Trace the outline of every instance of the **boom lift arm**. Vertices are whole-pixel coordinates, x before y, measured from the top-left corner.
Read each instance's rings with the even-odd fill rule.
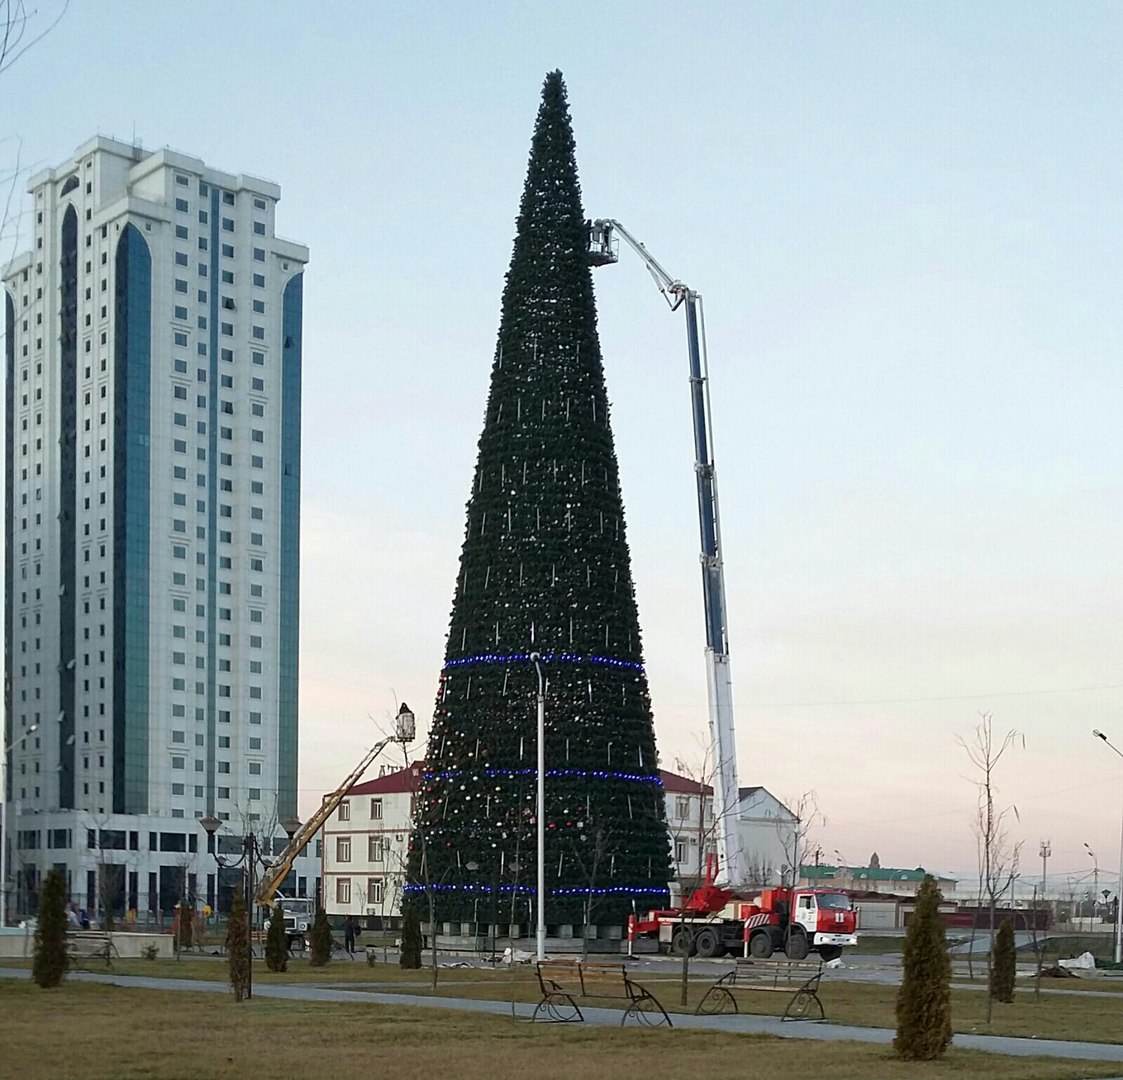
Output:
[[[395,720],[395,733],[372,746],[339,786],[325,799],[313,815],[294,833],[285,849],[268,871],[256,895],[256,903],[260,906],[272,905],[273,897],[292,869],[293,863],[327,819],[338,807],[352,787],[359,782],[371,764],[387,746],[396,741],[404,747],[413,740],[415,733],[415,718],[403,701]]]
[[[743,855],[738,834],[739,802],[731,673],[726,622],[726,608],[716,476],[710,432],[710,408],[702,299],[699,293],[669,275],[647,249],[616,220],[602,218],[590,223],[589,262],[599,266],[618,261],[616,233],[639,255],[672,310],[685,309],[695,449],[695,467],[701,540],[701,560],[705,614],[707,676],[711,737],[715,753],[714,802],[719,858],[717,886],[735,886],[743,880]]]

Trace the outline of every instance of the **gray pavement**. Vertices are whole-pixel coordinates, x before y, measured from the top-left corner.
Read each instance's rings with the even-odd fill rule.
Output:
[[[673,1015],[675,1028],[746,1034],[766,1034],[784,1038],[824,1041],[847,1040],[881,1044],[892,1042],[893,1030],[826,1023],[783,1023],[779,1018],[741,1014],[716,1016]],[[423,996],[401,993],[383,993],[320,986],[271,984],[254,987],[255,997],[316,1002],[339,1002],[453,1009],[499,1016],[512,1016],[510,1002]],[[955,1047],[1014,1056],[1044,1056],[1060,1058],[1123,1062],[1123,1045],[981,1035],[958,1034],[953,1038]],[[77,981],[174,992],[229,993],[229,986],[223,982],[73,972],[68,978]],[[588,1022],[600,1025],[619,1026],[621,1011],[590,1007],[582,1010]],[[30,979],[29,970],[0,968],[0,978]],[[528,1020],[534,1007],[518,1003],[513,1010],[519,1019]]]

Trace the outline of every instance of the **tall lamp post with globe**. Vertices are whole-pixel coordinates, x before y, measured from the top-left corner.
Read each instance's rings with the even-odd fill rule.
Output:
[[[1121,955],[1123,955],[1123,819],[1121,819],[1119,876],[1119,881],[1116,892],[1116,920],[1114,958],[1117,965],[1121,963]],[[1097,729],[1093,729],[1093,736],[1101,740],[1118,756],[1123,757],[1123,752],[1111,742],[1105,734]]]
[[[246,944],[248,972],[245,998],[252,999],[252,975],[254,954],[252,938],[256,895],[257,869],[269,869],[272,865],[272,850],[263,850],[256,832],[249,831],[242,837],[241,854],[235,859],[217,851],[216,834],[225,822],[211,815],[200,819],[199,823],[208,835],[208,850],[215,860],[219,868],[242,868],[244,872],[244,888],[247,928]],[[281,823],[290,839],[300,826],[300,822],[294,818]],[[265,837],[271,849],[272,837]]]

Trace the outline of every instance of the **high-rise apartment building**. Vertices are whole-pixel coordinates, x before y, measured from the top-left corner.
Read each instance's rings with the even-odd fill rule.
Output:
[[[198,818],[212,814],[227,822],[231,840],[250,827],[270,829],[296,812],[302,275],[308,249],[274,235],[277,184],[224,172],[169,149],[153,152],[99,137],[80,147],[71,160],[31,178],[30,249],[3,269],[6,312],[6,743],[12,744],[7,790],[10,911],[32,907],[42,875],[54,865],[66,870],[71,896],[93,907],[165,911],[184,892],[213,903],[219,885]]]

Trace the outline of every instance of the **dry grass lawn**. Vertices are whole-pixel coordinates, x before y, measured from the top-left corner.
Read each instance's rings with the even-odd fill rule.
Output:
[[[893,1061],[888,1048],[848,1042],[823,1043],[694,1032],[537,1025],[459,1013],[371,1005],[309,1004],[262,999],[240,1005],[220,995],[149,991],[73,983],[45,992],[25,982],[0,982],[0,1059],[4,1073],[25,1080],[179,1080],[351,1078],[391,1075],[397,1080],[487,1080],[531,1076],[538,1080],[658,1075],[661,1080],[696,1080],[701,1076],[732,1076],[751,1080],[913,1080],[1071,1080],[1118,1075],[1119,1065],[1005,1057],[952,1050],[942,1061],[921,1066]]]
[[[1123,1011],[1119,997],[1109,997],[1044,994],[1035,1002],[1032,987],[1019,988],[1012,1005],[995,1004],[991,1025],[985,1023],[986,995],[982,991],[952,990],[953,1028],[958,1032],[1116,1043],[1123,1042]],[[427,978],[420,979],[417,985],[382,987],[389,992],[509,1000],[536,1002],[540,996],[532,970],[522,967],[513,974],[507,971],[487,972],[442,969],[437,991],[430,991]],[[861,1026],[893,1028],[897,987],[831,980],[821,984],[820,993],[829,1021]],[[693,1011],[714,977],[690,982],[687,1009],[680,1008],[680,982],[666,971],[653,976],[637,971],[633,976],[652,991],[668,1011]],[[741,1006],[742,1011],[780,1016],[787,1002],[786,994],[762,993],[749,996]],[[384,978],[389,982],[399,981],[405,973],[378,965],[370,969],[372,983]]]
[[[365,961],[334,961],[322,968],[312,968],[304,959],[291,961],[287,973],[270,974],[262,961],[254,964],[255,985],[311,984],[409,994],[517,1001],[526,1004],[538,1002],[540,995],[533,968],[522,966],[507,970],[440,968],[437,990],[430,990],[431,971],[404,971],[395,963],[368,966]],[[983,991],[952,991],[953,1025],[956,1032],[1123,1043],[1123,1011],[1119,997],[1043,993],[1035,1003],[1032,986],[1020,983],[1013,1005],[996,1004],[992,1024],[985,1024],[986,999]],[[893,1028],[896,987],[850,982],[832,978],[823,982],[821,994],[829,1020],[853,1025]],[[194,958],[181,960],[116,960],[112,973],[225,982],[226,974],[224,961]],[[679,979],[666,969],[653,973],[635,970],[634,977],[652,990],[669,1012],[693,1011],[716,974],[695,970],[685,1011],[679,1006]],[[743,1011],[769,1015],[781,1014],[788,998],[778,994],[753,994],[740,1005]],[[1050,984],[1065,989],[1086,987],[1076,979]],[[91,970],[106,970],[92,964]]]

